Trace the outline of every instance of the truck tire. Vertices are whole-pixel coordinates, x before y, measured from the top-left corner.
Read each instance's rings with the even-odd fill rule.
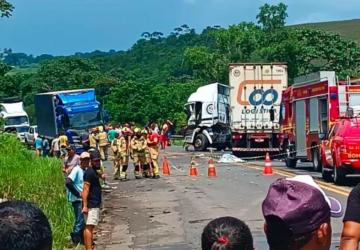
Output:
[[[335,163],[334,170],[334,183],[338,185],[343,185],[345,181],[345,175],[344,175],[342,170],[341,167],[336,167],[336,165]]]
[[[323,180],[325,180],[327,182],[331,182],[332,180],[332,171],[329,171],[329,169],[327,169],[324,167],[322,167],[321,173],[322,171],[322,176]]]
[[[295,158],[296,159],[290,158],[285,158],[285,163],[288,168],[296,168],[297,163],[297,159]]]
[[[195,152],[196,151],[202,151],[206,150],[206,147],[207,149],[209,143],[207,137],[203,134],[197,134],[195,138],[194,145]]]
[[[319,150],[318,148],[314,148],[312,151],[312,159],[313,167],[314,171],[319,172],[322,170],[322,163],[320,157]]]
[[[291,156],[292,149],[291,148],[288,144],[285,148],[284,152],[285,154],[285,164],[287,168],[296,168],[297,163],[297,159],[292,157]]]

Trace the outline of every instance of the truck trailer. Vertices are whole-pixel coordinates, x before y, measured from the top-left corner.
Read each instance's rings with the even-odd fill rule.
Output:
[[[104,112],[101,104],[97,101],[94,89],[80,89],[76,90],[69,90],[43,93],[37,94],[34,99],[37,122],[38,135],[47,138],[51,140],[57,136],[60,132],[64,132],[69,137],[69,142],[75,146],[78,152],[81,152],[83,148],[83,143],[88,137],[88,129],[98,126],[103,125],[107,122],[107,117],[106,112]]]
[[[230,146],[231,129],[230,128],[230,105],[229,100],[230,88],[226,85],[218,83],[213,83],[198,88],[197,91],[191,94],[185,106],[188,117],[188,123],[185,132],[185,143],[189,145],[193,145],[196,151],[202,151],[210,147],[216,148],[220,150]]]
[[[230,93],[231,111],[232,147],[233,154],[241,156],[247,153],[252,153],[258,155],[266,154],[266,152],[275,153],[280,151],[280,133],[279,116],[281,97],[281,93],[288,85],[287,65],[283,63],[260,64],[254,63],[242,63],[238,64],[230,64],[229,73],[229,78],[231,90]]]

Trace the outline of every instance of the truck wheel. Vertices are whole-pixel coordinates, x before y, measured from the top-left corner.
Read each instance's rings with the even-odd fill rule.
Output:
[[[208,141],[207,137],[203,134],[198,134],[198,136],[197,134],[195,138],[194,147],[195,151],[202,151],[206,150],[206,149],[208,145]]]
[[[285,163],[288,168],[295,168],[297,164],[297,159],[292,157],[291,153],[292,151],[290,147],[288,145],[285,149]]]
[[[297,159],[290,158],[286,158],[285,161],[286,166],[289,168],[296,168],[297,163]]]
[[[314,148],[312,151],[312,159],[313,167],[314,171],[319,172],[321,171],[322,167],[322,163],[320,157],[319,151],[318,148]]]
[[[342,171],[341,166],[340,167],[336,167],[336,164],[334,167],[334,180],[335,184],[340,185],[344,184],[345,180],[345,176]]]
[[[333,181],[332,180],[332,171],[328,171],[330,170],[324,167],[323,166],[321,171],[322,173],[322,178],[327,182]]]

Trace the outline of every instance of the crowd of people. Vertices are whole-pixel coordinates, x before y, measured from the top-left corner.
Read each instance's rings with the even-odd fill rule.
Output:
[[[322,189],[317,185],[311,176],[301,175],[290,178],[280,178],[270,185],[268,192],[262,203],[262,211],[264,218],[264,231],[267,241],[270,250],[330,250],[332,237],[332,228],[331,217],[342,217],[344,213],[340,202],[333,198],[326,195]],[[80,164],[73,168],[67,179],[66,185],[69,191],[69,198],[72,202],[76,216],[76,221],[71,236],[72,240],[85,243],[85,249],[93,249],[93,230],[99,221],[101,198],[101,191],[97,169],[101,162],[99,151],[95,150],[88,152],[83,152],[80,157]],[[5,201],[0,204],[0,250],[52,250],[52,235],[50,225],[45,215],[35,204],[24,201]],[[201,250],[255,250],[254,238],[249,228],[243,221],[233,217],[220,217],[211,221],[205,226],[201,235]],[[360,234],[360,184],[353,189],[348,198],[347,206],[343,220],[343,230],[341,236],[339,250],[359,250]]]
[[[157,123],[151,122],[143,129],[127,123],[122,126],[118,125],[114,126],[110,125],[105,127],[95,127],[90,130],[88,138],[82,142],[85,151],[78,155],[76,147],[70,143],[67,135],[63,133],[56,140],[57,147],[51,147],[50,151],[61,158],[63,158],[64,164],[63,171],[66,177],[67,197],[72,206],[75,219],[74,226],[69,238],[71,247],[80,244],[84,244],[86,249],[92,249],[93,245],[93,233],[94,227],[98,225],[99,221],[101,201],[101,192],[102,188],[107,188],[106,179],[102,162],[109,159],[113,162],[113,179],[124,181],[128,180],[127,170],[129,165],[129,159],[132,159],[134,166],[134,176],[136,179],[145,178],[152,178],[156,179],[160,178],[158,160],[160,148],[165,148],[168,144],[168,131],[171,124],[167,121],[160,131]]]

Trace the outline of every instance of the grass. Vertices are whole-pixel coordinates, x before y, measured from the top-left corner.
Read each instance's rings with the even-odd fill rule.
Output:
[[[31,65],[27,67],[21,67],[23,68],[17,67],[13,67],[13,69],[6,74],[8,75],[12,76],[10,75],[23,74],[28,74],[37,73],[39,67],[37,66]]]
[[[334,33],[340,34],[344,38],[356,41],[360,44],[360,19],[356,19],[352,20],[336,21],[329,22],[309,23],[305,24],[301,24],[292,26],[293,27],[303,27],[308,28],[317,29],[329,32]]]
[[[64,249],[66,242],[65,237],[71,232],[73,221],[73,217],[71,207],[66,199],[64,184],[64,178],[61,172],[61,164],[59,160],[51,158],[42,158],[36,157],[34,153],[28,150],[12,135],[0,133],[0,198],[6,198],[10,200],[14,199],[31,201],[37,204],[44,212],[47,216],[52,227],[53,237],[53,249]]]

